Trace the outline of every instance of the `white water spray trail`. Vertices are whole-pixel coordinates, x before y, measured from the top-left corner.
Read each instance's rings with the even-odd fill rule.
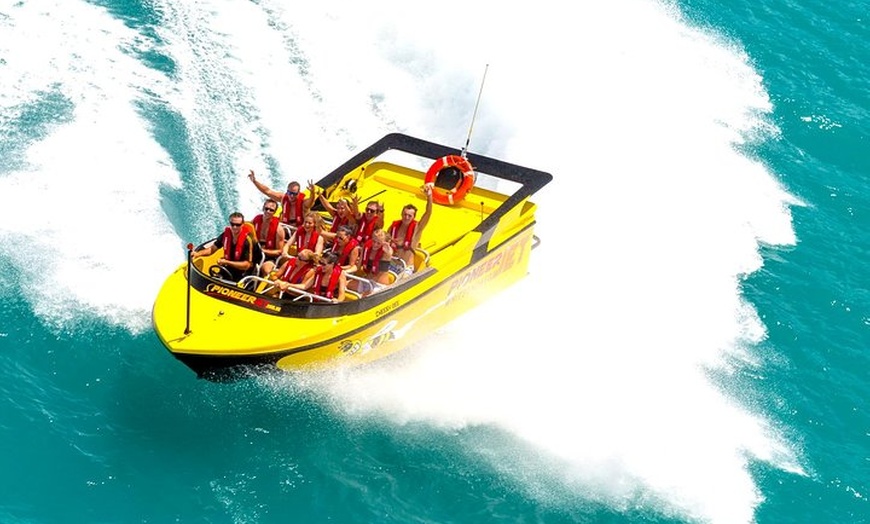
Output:
[[[684,25],[677,14],[654,3],[626,2],[619,5],[587,7],[580,17],[545,9],[528,12],[501,8],[496,31],[486,13],[465,12],[477,38],[490,53],[491,75],[482,114],[496,114],[475,127],[489,130],[482,152],[555,173],[556,180],[536,199],[541,206],[538,231],[545,244],[535,253],[530,279],[423,343],[415,358],[390,368],[341,375],[329,388],[345,411],[358,414],[379,413],[395,421],[421,420],[446,427],[496,426],[548,457],[536,477],[554,477],[577,492],[620,508],[654,499],[657,511],[706,522],[750,522],[762,498],[748,470],[748,460],[760,460],[799,473],[793,451],[784,444],[770,421],[725,395],[708,377],[708,370],[753,365],[752,346],[764,338],[764,328],[740,291],[740,277],[761,267],[758,244],[792,244],[794,238],[787,206],[797,204],[759,162],[734,150],[741,141],[769,138],[775,130],[767,121],[770,103],[746,56],[732,44]],[[440,44],[403,34],[399,39],[406,56],[426,56],[433,76],[443,79],[446,71],[464,70]],[[512,453],[483,446],[468,451],[494,457],[494,467],[506,467],[536,496],[547,497],[512,465]],[[417,112],[436,129],[466,121],[452,112],[441,114],[424,104]],[[475,92],[472,74],[448,86],[451,92]],[[558,56],[566,48],[576,54],[555,67],[541,56]],[[545,27],[521,42],[509,36]],[[544,464],[561,464],[554,474],[545,473]],[[405,69],[413,58],[395,63]]]
[[[144,43],[138,34],[100,8],[86,2],[19,3],[6,10],[0,40],[0,72],[5,80],[0,87],[4,136],[15,136],[18,159],[0,178],[0,235],[3,239],[0,255],[9,260],[16,271],[3,277],[20,276],[20,290],[40,316],[57,325],[94,313],[138,331],[148,325],[147,313],[160,280],[173,265],[178,242],[160,207],[159,188],[161,184],[179,185],[178,178],[163,150],[155,143],[137,109],[145,91],[159,97],[167,95],[167,80],[132,57]],[[148,253],[150,262],[144,267],[126,255],[141,249]],[[105,249],[105,239],[113,240],[120,247]],[[132,279],[129,271],[135,267],[141,271]]]

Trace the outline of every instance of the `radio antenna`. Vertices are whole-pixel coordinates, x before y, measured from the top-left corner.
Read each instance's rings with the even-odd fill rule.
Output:
[[[488,64],[486,64],[483,76],[481,83],[479,92],[475,106],[465,145],[461,152],[461,156],[464,160],[466,157],[468,148],[470,144],[471,137],[476,116],[481,98],[487,72],[488,68]]]

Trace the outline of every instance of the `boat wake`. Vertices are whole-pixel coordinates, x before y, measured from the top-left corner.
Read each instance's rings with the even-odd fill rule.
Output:
[[[639,8],[629,20],[615,13],[595,13],[607,32],[589,27],[570,48],[606,50],[603,56],[581,51],[570,75],[531,60],[515,65],[535,49],[514,50],[511,70],[487,85],[512,86],[489,101],[490,111],[511,116],[505,135],[489,144],[518,163],[535,165],[555,173],[554,183],[537,198],[541,247],[534,252],[529,279],[436,334],[393,365],[341,373],[315,386],[328,391],[338,411],[354,417],[381,417],[395,424],[424,422],[449,431],[473,434],[466,452],[483,457],[538,499],[556,505],[592,500],[620,509],[646,507],[677,518],[710,522],[751,522],[762,497],[748,468],[756,460],[800,475],[799,450],[785,440],[775,422],[749,407],[740,371],[765,365],[758,344],[765,338],[765,328],[741,292],[741,278],[761,268],[760,245],[791,245],[795,242],[788,206],[800,204],[782,189],[766,167],[740,150],[755,141],[773,138],[777,130],[766,120],[770,105],[759,78],[739,49],[721,39],[683,26],[674,13],[648,5],[631,4]],[[476,429],[501,428],[503,439]]]

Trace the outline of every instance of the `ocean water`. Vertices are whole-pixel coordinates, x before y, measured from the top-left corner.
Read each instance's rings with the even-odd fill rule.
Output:
[[[440,2],[436,8],[405,2],[298,6],[278,1],[48,0],[0,3],[0,478],[0,523],[134,522],[657,523],[870,523],[870,218],[870,3],[616,0],[585,5]],[[201,381],[163,349],[150,327],[150,307],[163,278],[184,259],[184,244],[211,236],[233,209],[253,214],[261,198],[243,174],[255,168],[272,186],[318,178],[389,131],[463,147],[486,65],[488,69],[470,150],[553,173],[555,180],[538,195],[540,238],[527,279],[387,363],[315,376],[274,375],[225,385]]]

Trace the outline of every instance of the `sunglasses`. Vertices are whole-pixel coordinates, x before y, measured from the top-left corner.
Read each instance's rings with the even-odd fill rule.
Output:
[[[287,194],[290,196],[295,196],[299,193],[297,192],[287,191]]]
[[[233,227],[240,227],[244,224],[240,223],[230,223],[230,226]]]
[[[265,207],[267,208],[263,208],[264,212],[268,212],[273,213],[276,211],[276,208],[271,208]]]
[[[367,210],[366,208],[366,213],[377,213],[378,211],[379,210],[375,209],[368,208]]]

